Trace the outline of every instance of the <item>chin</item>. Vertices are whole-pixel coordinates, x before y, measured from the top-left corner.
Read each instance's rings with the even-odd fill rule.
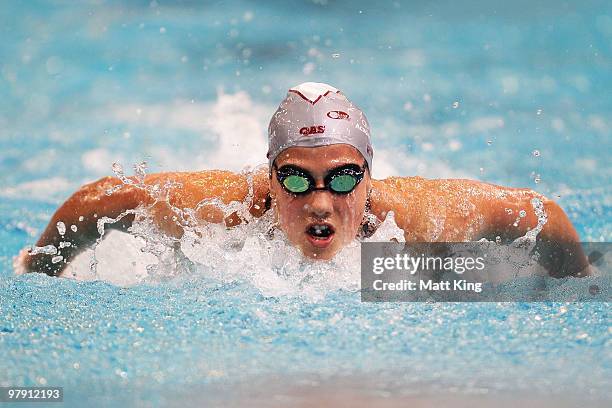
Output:
[[[337,253],[337,251],[333,252],[317,253],[312,253],[307,256],[310,258],[316,260],[326,261],[332,259]]]
[[[319,250],[311,248],[305,250],[304,247],[308,248],[310,243],[305,243],[301,251],[304,256],[311,259],[324,261],[331,260],[339,252],[340,248],[327,248],[323,250]]]

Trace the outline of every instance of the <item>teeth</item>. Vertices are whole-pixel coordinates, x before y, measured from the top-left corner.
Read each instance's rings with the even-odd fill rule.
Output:
[[[313,235],[320,237],[326,237],[330,235],[331,233],[329,226],[325,225],[313,225],[310,229],[310,233]]]

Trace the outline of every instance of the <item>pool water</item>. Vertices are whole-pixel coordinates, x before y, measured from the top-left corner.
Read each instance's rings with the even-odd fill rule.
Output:
[[[296,279],[302,260],[279,240],[277,252],[261,247],[260,225],[237,229],[215,244],[204,247],[185,241],[183,254],[169,254],[162,264],[139,250],[142,241],[114,232],[97,248],[98,270],[89,280],[58,279],[39,274],[16,275],[12,261],[21,248],[33,244],[55,210],[80,184],[111,174],[113,162],[121,162],[129,174],[132,165],[146,160],[149,172],[222,168],[236,171],[265,162],[267,122],[288,88],[303,81],[328,82],[342,90],[367,113],[373,130],[374,176],[464,177],[517,187],[528,187],[555,199],[566,211],[584,241],[612,241],[611,132],[612,7],[605,1],[437,2],[339,2],[335,1],[219,2],[215,3],[94,1],[75,5],[63,2],[13,2],[0,5],[0,181],[0,352],[0,385],[62,385],[68,406],[126,404],[145,406],[192,404],[273,406],[334,404],[413,404],[540,406],[610,405],[612,369],[610,302],[562,303],[361,303],[358,289],[359,273],[354,246],[333,263],[307,267],[308,274]],[[275,254],[291,259],[283,276],[271,273]],[[74,273],[88,273],[88,253],[73,264]],[[566,288],[584,288],[586,281],[567,279]],[[242,243],[241,250],[231,249],[232,240]]]

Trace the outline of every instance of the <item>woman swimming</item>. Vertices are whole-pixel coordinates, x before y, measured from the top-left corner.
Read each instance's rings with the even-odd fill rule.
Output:
[[[115,177],[106,177],[82,187],[58,209],[36,245],[56,250],[36,252],[21,251],[20,260],[27,270],[57,276],[74,256],[94,242],[100,236],[96,222],[103,217],[115,218],[142,205],[147,206],[156,223],[165,233],[179,238],[183,232],[182,217],[176,217],[176,210],[192,209],[198,221],[236,225],[243,219],[236,212],[227,216],[213,203],[248,202],[250,215],[258,217],[271,210],[289,241],[308,258],[327,260],[332,258],[346,245],[360,235],[371,233],[377,222],[393,210],[397,225],[404,231],[406,242],[462,242],[482,239],[508,241],[524,235],[538,225],[538,215],[533,208],[533,201],[542,205],[548,219],[538,234],[536,248],[540,255],[539,262],[554,276],[582,276],[588,273],[588,262],[582,251],[577,233],[564,212],[556,203],[531,190],[510,188],[464,179],[427,180],[420,177],[392,177],[382,180],[371,179],[373,152],[370,140],[370,126],[364,113],[336,88],[323,83],[304,83],[291,89],[272,117],[269,128],[268,169],[246,174],[237,174],[226,171],[209,171],[153,174],[145,177],[139,186],[133,178],[130,183]],[[132,213],[107,226],[127,230],[135,219]],[[174,182],[176,187],[168,187],[166,200],[154,199],[151,191]],[[75,227],[58,229],[58,223]],[[517,214],[523,215],[517,224]]]

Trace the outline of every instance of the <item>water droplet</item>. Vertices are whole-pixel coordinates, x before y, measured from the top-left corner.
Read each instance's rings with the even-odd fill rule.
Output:
[[[332,53],[332,58],[339,58],[340,56],[340,54],[338,53],[334,53],[333,55]]]
[[[117,176],[120,178],[124,175],[124,173],[122,165],[116,162],[115,161],[112,165],[112,170],[115,174]]]
[[[480,172],[480,173],[484,173],[484,168],[482,167],[479,168]]]
[[[85,219],[84,218],[83,216],[79,216],[78,220],[81,222]]]
[[[140,184],[144,183],[144,180],[146,176],[147,161],[144,161],[133,165],[135,175]]]
[[[160,34],[164,34],[166,33],[166,29],[165,27],[161,27],[159,30]]]
[[[123,186],[123,184],[120,184],[106,190],[105,194],[108,196],[109,196],[120,190]]]
[[[536,149],[534,151],[533,149],[532,155],[535,157],[539,157],[540,155],[540,151]]]
[[[491,146],[493,142],[491,141],[493,140],[488,140],[487,143],[487,145]]]
[[[505,208],[506,213],[509,215],[511,215],[513,212],[513,210],[509,208]]]
[[[454,101],[456,102],[453,102],[452,107],[455,109],[457,109],[459,106],[460,105],[458,101]]]
[[[77,232],[77,226],[73,224],[73,226],[72,224],[70,228],[73,232]]]
[[[538,174],[537,174],[534,179],[534,181],[537,185],[541,180],[540,175]]]
[[[527,214],[525,210],[521,210],[519,213],[519,216],[522,218],[524,218]]]
[[[537,109],[536,113],[537,115],[541,115],[542,113],[542,109]]]
[[[59,262],[63,259],[63,256],[59,255],[55,256],[51,260],[53,264],[55,264]]]
[[[59,234],[63,236],[64,235],[66,231],[66,227],[64,223],[60,221],[58,222],[57,222],[56,226],[59,233]]]
[[[57,254],[57,249],[55,246],[51,245],[46,245],[48,246],[40,247],[33,247],[29,252],[30,255],[36,255],[41,253],[49,255],[53,255]]]

